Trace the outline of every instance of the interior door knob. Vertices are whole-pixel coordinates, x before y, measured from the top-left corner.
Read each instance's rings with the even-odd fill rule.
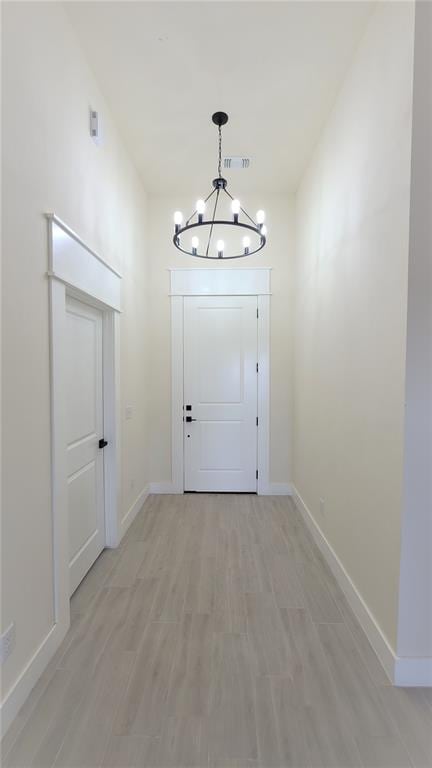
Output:
[[[185,421],[189,423],[193,421],[197,421],[197,419],[193,418],[190,416],[186,416],[186,417]]]
[[[102,449],[108,445],[108,441],[107,441],[103,438],[102,437],[99,441],[99,449]]]

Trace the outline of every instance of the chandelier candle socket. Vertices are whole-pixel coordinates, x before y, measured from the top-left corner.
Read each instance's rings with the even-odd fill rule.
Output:
[[[182,252],[192,256],[210,259],[234,259],[257,253],[266,245],[267,229],[264,225],[265,215],[263,210],[258,210],[255,221],[241,205],[240,201],[229,192],[227,180],[221,176],[222,158],[222,128],[228,121],[228,115],[224,112],[215,112],[211,119],[218,129],[218,175],[212,182],[212,189],[205,199],[199,199],[196,204],[194,213],[183,223],[183,214],[177,210],[174,215],[175,230],[173,240],[175,247]],[[185,245],[182,235],[190,230],[197,230],[197,228],[204,228],[203,248],[199,253],[200,239],[194,235],[191,239],[191,250],[188,250],[189,239]],[[225,218],[221,212],[222,202],[227,196],[233,217]],[[225,248],[225,241],[220,237],[225,231],[228,236],[228,249]],[[237,242],[238,246],[231,246],[241,252],[229,253],[231,245]],[[248,234],[241,239],[241,233],[246,230]],[[232,229],[226,231],[227,226]],[[206,219],[206,211],[209,212]]]
[[[231,202],[231,206],[234,218],[234,222],[238,224],[239,216],[239,215],[241,208],[239,200],[235,199]]]
[[[205,210],[206,206],[205,201],[201,199],[197,201],[196,206],[198,217],[198,222],[201,223],[203,222],[203,217]]]
[[[174,214],[174,218],[175,228],[176,234],[180,229],[181,225],[183,221],[183,216],[181,212],[177,210]]]

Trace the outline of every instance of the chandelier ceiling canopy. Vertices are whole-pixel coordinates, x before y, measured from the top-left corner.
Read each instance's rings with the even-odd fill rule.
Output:
[[[255,221],[241,205],[239,200],[233,197],[228,189],[228,182],[221,174],[222,152],[222,126],[228,122],[228,115],[224,112],[215,112],[212,117],[212,121],[218,128],[219,141],[218,150],[218,175],[212,182],[212,189],[206,197],[197,201],[195,209],[191,216],[184,222],[183,215],[179,210],[174,213],[175,232],[173,238],[173,242],[177,249],[189,255],[210,259],[234,259],[257,253],[265,246],[267,234],[264,211],[258,210]],[[228,219],[224,210],[229,203],[230,214]],[[229,240],[228,249],[223,238],[225,233]]]

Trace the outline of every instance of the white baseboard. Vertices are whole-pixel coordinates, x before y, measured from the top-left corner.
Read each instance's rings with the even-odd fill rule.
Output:
[[[0,738],[4,738],[3,737],[29,695],[62,642],[69,628],[65,623],[63,627],[58,622],[50,630],[31,658],[16,681],[1,703],[0,708]]]
[[[270,483],[266,485],[258,487],[258,495],[292,495],[292,489],[290,483]],[[182,494],[184,489],[180,489],[172,482],[157,482],[155,483],[150,483],[150,493],[155,494]]]
[[[150,485],[150,494],[183,494],[183,489],[179,489],[173,482],[151,482]]]
[[[137,497],[123,518],[120,525],[120,539],[122,539],[127,530],[132,523],[138,513],[139,512],[150,493],[150,485],[146,485]]]
[[[292,488],[294,501],[313,537],[346,597],[349,604],[365,633],[371,645],[381,662],[388,676],[395,686],[404,687],[432,687],[432,658],[399,657],[395,653],[350,577],[309,510],[294,485]]]
[[[394,681],[395,685],[401,687],[432,687],[432,657],[419,658],[409,657],[397,657],[395,662]]]
[[[313,537],[346,597],[348,602],[391,681],[394,681],[396,659],[396,655],[371,612],[333,549],[310,512],[294,485],[293,488],[293,497],[296,505]]]
[[[261,486],[258,487],[258,495],[271,495],[292,496],[292,488],[290,483],[271,482],[267,485]]]

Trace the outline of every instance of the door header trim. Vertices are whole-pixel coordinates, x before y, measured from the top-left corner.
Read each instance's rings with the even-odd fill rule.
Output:
[[[98,300],[106,306],[117,311],[121,311],[121,275],[101,257],[94,252],[63,222],[53,214],[46,214],[48,225],[48,254],[49,258],[48,271],[49,277],[62,281],[65,285],[76,289],[94,299]]]
[[[178,269],[170,269],[170,296],[229,295],[271,295],[270,285],[271,270],[264,268],[253,269],[207,268],[182,268]]]

